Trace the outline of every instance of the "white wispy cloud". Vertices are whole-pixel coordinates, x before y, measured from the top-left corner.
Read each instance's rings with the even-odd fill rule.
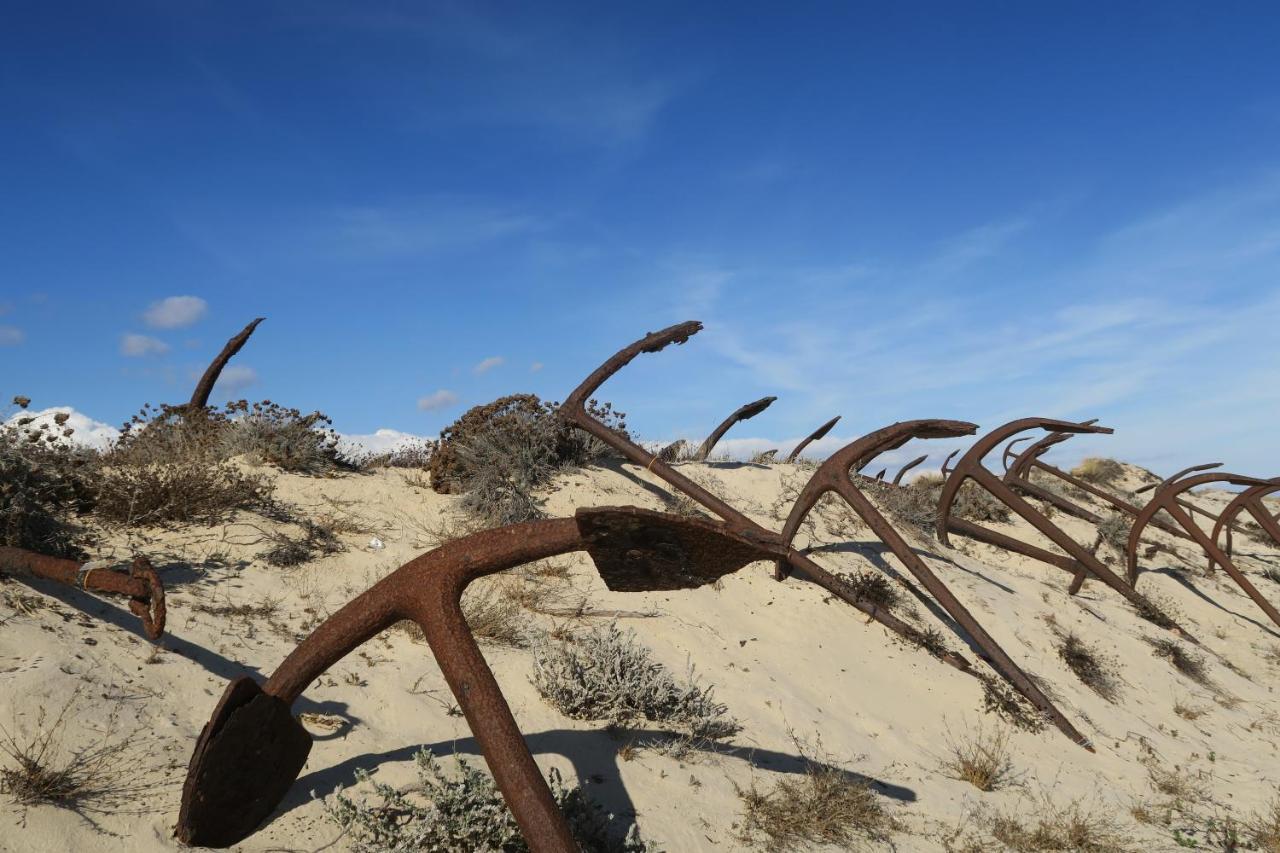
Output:
[[[445,389],[441,389],[430,394],[420,398],[417,402],[417,408],[422,411],[433,411],[449,407],[457,403],[459,399],[457,394],[452,391]]]
[[[229,396],[257,383],[260,377],[257,372],[252,366],[231,364],[224,368],[217,381],[214,392],[222,396]]]
[[[194,296],[172,296],[151,304],[142,316],[148,326],[160,329],[173,329],[189,326],[197,322],[206,314],[208,306],[205,300]]]
[[[542,370],[545,366],[541,361],[536,361],[531,363],[529,368],[530,372],[538,372]]]
[[[0,346],[16,346],[22,344],[25,340],[25,333],[21,328],[10,325],[0,325]]]
[[[492,356],[483,359],[472,367],[472,372],[477,375],[482,375],[504,364],[506,359],[501,356]]]
[[[168,344],[161,340],[150,336],[133,333],[127,333],[121,336],[120,353],[128,357],[142,357],[167,353],[170,348]]]

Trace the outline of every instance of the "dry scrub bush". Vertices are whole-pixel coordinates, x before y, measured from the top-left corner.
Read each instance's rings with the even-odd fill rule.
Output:
[[[738,826],[738,840],[745,844],[770,850],[793,850],[823,844],[852,848],[864,841],[886,842],[897,825],[876,794],[864,781],[855,775],[808,756],[802,744],[796,743],[804,763],[803,771],[778,780],[770,787],[762,789],[753,781],[749,790],[734,785],[743,805],[743,817]]]
[[[1046,725],[1044,716],[1024,697],[1013,689],[1003,680],[987,672],[979,672],[975,675],[983,684],[983,713],[995,714],[1001,719],[1021,730],[1036,733],[1042,731]]]
[[[1130,833],[1113,817],[1088,810],[1078,801],[1059,807],[1045,800],[1041,812],[1029,818],[1010,814],[993,814],[988,817],[988,832],[993,839],[1016,853],[1054,853],[1061,851],[1072,853],[1126,853],[1137,849],[1129,841]]]
[[[269,565],[285,568],[303,564],[313,559],[318,555],[329,555],[343,552],[347,548],[337,537],[332,519],[303,519],[298,522],[302,528],[302,536],[291,536],[282,532],[268,532],[267,537],[273,545],[258,555]]]
[[[223,411],[222,452],[226,457],[245,456],[254,464],[269,464],[288,472],[315,475],[347,466],[337,451],[338,437],[331,427],[331,420],[319,411],[304,415],[296,408],[286,408],[270,401],[250,403],[244,400],[227,404]]]
[[[749,460],[751,464],[770,465],[777,463],[776,456],[779,450],[775,449],[772,449],[761,452],[754,453]]]
[[[126,424],[116,445],[106,453],[96,483],[96,513],[105,522],[131,526],[150,526],[172,524],[217,524],[237,509],[260,510],[269,507],[273,488],[267,478],[242,472],[226,455],[223,441],[230,422],[217,412],[203,412],[187,417],[181,407],[163,406],[154,412],[148,404]]]
[[[1117,512],[1111,512],[1104,516],[1097,526],[1097,532],[1101,542],[1107,545],[1118,554],[1123,556],[1126,552],[1128,540],[1131,529],[1131,524],[1127,517]]]
[[[1205,661],[1203,657],[1187,651],[1174,640],[1167,638],[1156,638],[1146,637],[1146,641],[1151,645],[1155,656],[1166,660],[1178,671],[1196,683],[1207,686],[1209,682]]]
[[[979,726],[976,733],[963,742],[957,742],[947,733],[948,756],[942,761],[942,770],[953,778],[967,782],[981,791],[988,792],[1000,788],[1013,781],[1014,773],[1009,744],[1009,732],[1001,727],[988,732]]]
[[[945,482],[941,476],[925,472],[904,486],[896,486],[862,477],[857,485],[869,494],[880,508],[894,519],[927,535],[932,535],[936,532],[938,502]],[[1011,511],[975,482],[968,480],[960,488],[952,505],[951,514],[976,523],[1005,522],[1011,518]]]
[[[13,423],[0,425],[0,545],[19,547],[55,556],[72,557],[81,553],[74,541],[79,531],[72,519],[92,508],[94,498],[92,480],[98,457],[95,452],[57,440],[61,437],[56,431],[30,427],[31,420],[20,417]]]
[[[1115,702],[1118,691],[1118,682],[1116,676],[1116,665],[1113,660],[1103,657],[1073,632],[1067,632],[1059,636],[1058,653],[1061,659],[1080,681],[1100,696],[1110,702]]]
[[[1076,477],[1096,485],[1109,485],[1124,477],[1124,467],[1118,462],[1109,458],[1087,457],[1079,465],[1072,469],[1071,473]]]
[[[102,732],[95,732],[95,740],[83,748],[68,750],[62,744],[78,693],[74,693],[51,721],[43,707],[38,710],[34,733],[28,734],[20,730],[13,732],[0,725],[0,754],[6,758],[5,766],[0,767],[0,792],[21,806],[52,805],[77,811],[102,811],[126,798],[137,786],[126,779],[127,769],[121,760],[129,745],[128,737],[118,737],[116,711],[112,711]]]
[[[418,785],[404,792],[383,783],[372,782],[367,771],[357,770],[356,783],[370,782],[380,803],[356,802],[345,795],[341,787],[324,801],[325,816],[350,836],[355,853],[415,853],[422,850],[443,853],[471,853],[475,851],[521,853],[529,849],[515,820],[490,776],[457,757],[457,775],[449,777],[429,750],[421,750],[415,756]],[[642,841],[635,825],[621,838],[622,821],[590,801],[580,787],[566,788],[555,768],[548,773],[552,794],[583,853],[641,853],[657,849]]]
[[[463,494],[462,507],[490,527],[539,518],[543,511],[533,492],[550,481],[556,471],[596,461],[607,454],[607,446],[559,418],[556,404],[543,402],[533,394],[511,395],[471,409],[441,432],[441,439],[427,462],[432,488],[441,493]],[[601,406],[592,399],[587,412],[625,437],[625,416],[606,403]]]
[[[641,719],[678,725],[694,738],[717,739],[733,736],[742,728],[730,715],[726,706],[714,700],[712,687],[703,688],[694,681],[692,670],[684,682],[678,682],[662,664],[654,660],[649,649],[637,642],[633,632],[621,632],[614,623],[560,641],[544,634],[534,639],[532,684],[545,699],[564,714],[575,719],[605,720],[618,725]]]
[[[889,611],[902,602],[901,592],[886,576],[878,572],[860,571],[853,574],[841,575],[841,579],[858,599]]]
[[[1246,821],[1245,829],[1248,839],[1256,848],[1264,853],[1280,853],[1280,797],[1272,802],[1266,810],[1253,816]]]

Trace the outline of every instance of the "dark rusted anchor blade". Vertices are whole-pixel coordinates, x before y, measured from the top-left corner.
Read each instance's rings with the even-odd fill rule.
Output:
[[[842,417],[838,415],[825,423],[804,439],[796,446],[786,458],[786,463],[792,463],[798,458],[801,453],[809,444],[826,436],[835,425]]]
[[[695,454],[695,459],[699,461],[705,461],[714,447],[727,431],[736,423],[752,418],[767,409],[778,398],[774,396],[768,396],[753,402],[743,405],[722,422],[707,438],[698,449]]]
[[[755,561],[785,557],[785,550],[778,541],[762,544],[731,533],[723,523],[674,516],[641,509],[603,507],[577,510],[575,517],[589,553],[607,587],[615,591],[638,591],[691,589],[706,585]]]
[[[275,809],[303,768],[312,746],[312,738],[290,712],[289,704],[264,692],[251,678],[239,678],[228,685],[208,724],[203,728],[188,768],[175,835],[183,844],[221,848],[230,846],[251,834]]]

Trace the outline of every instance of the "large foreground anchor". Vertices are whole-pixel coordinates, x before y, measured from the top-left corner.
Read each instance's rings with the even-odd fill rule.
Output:
[[[1040,689],[1018,666],[955,596],[946,585],[911,548],[854,483],[850,475],[851,470],[863,467],[876,455],[901,446],[912,438],[943,438],[975,434],[978,425],[966,422],[939,420],[919,420],[897,423],[862,437],[833,454],[820,466],[796,499],[782,532],[783,543],[790,546],[804,519],[825,493],[837,493],[929,592],[938,603],[968,634],[985,654],[992,665],[1010,684],[1061,731],[1079,745],[1093,751],[1090,741],[1073,726]],[[782,579],[790,573],[790,563],[780,559],[775,565],[775,576]],[[922,456],[906,468],[926,458]]]
[[[91,592],[129,596],[129,610],[141,620],[145,635],[154,642],[163,635],[166,618],[165,592],[163,584],[151,564],[145,557],[135,556],[128,573],[97,564],[93,561],[82,563],[73,560],[53,557],[14,547],[0,547],[0,573],[19,573],[48,579]]]
[[[459,598],[473,580],[529,562],[575,551],[587,551],[609,589],[625,591],[689,589],[705,585],[754,561],[777,558],[785,551],[777,537],[744,537],[717,521],[684,518],[631,507],[579,509],[573,518],[533,521],[478,533],[446,544],[405,564],[328,618],[288,656],[264,685],[244,677],[229,683],[197,742],[184,785],[176,837],[185,844],[225,848],[246,838],[272,813],[300,773],[311,748],[311,738],[289,709],[312,682],[359,646],[400,620],[414,620],[420,628],[479,744],[487,764],[529,847],[536,853],[571,853],[579,849],[463,616]]]
[[[1270,481],[1222,472],[1196,473],[1219,467],[1221,463],[1212,463],[1185,469],[1156,485],[1152,498],[1136,519],[1131,530],[1127,548],[1128,576],[1130,584],[1136,585],[1139,573],[1137,546],[1142,530],[1161,509],[1168,513],[1207,554],[1211,562],[1220,565],[1237,584],[1264,612],[1275,624],[1280,625],[1280,612],[1256,589],[1209,535],[1197,524],[1178,496],[1192,488],[1214,482],[1221,482],[1244,487],[1250,490],[1262,487],[1280,488],[1280,479]]]
[[[1120,593],[1142,613],[1159,620],[1158,624],[1177,631],[1190,640],[1190,635],[1157,609],[1089,551],[1046,518],[998,477],[982,465],[982,459],[1002,442],[1023,431],[1037,429],[1065,433],[1111,433],[1112,429],[1089,423],[1077,423],[1044,418],[1026,418],[1007,423],[982,437],[962,456],[945,482],[938,503],[937,534],[940,541],[949,545],[949,533],[953,532],[1013,551],[1062,569],[1073,576],[1068,592],[1073,595],[1079,591],[1087,576],[1091,575]],[[969,478],[973,480],[1066,553],[1060,555],[953,515],[951,510],[959,490]]]

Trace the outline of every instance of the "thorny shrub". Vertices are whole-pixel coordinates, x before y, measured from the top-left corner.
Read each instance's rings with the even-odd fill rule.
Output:
[[[50,430],[48,422],[32,427],[33,417],[17,416],[11,423],[0,424],[0,545],[19,547],[54,556],[73,557],[81,553],[75,542],[78,531],[72,519],[93,507],[92,474],[98,458],[94,451],[58,440],[70,436],[71,428],[65,428],[66,414],[57,414],[53,418],[56,429]],[[30,403],[26,398],[15,398],[23,409]]]
[[[536,395],[518,393],[469,410],[441,432],[440,440],[427,462],[432,488],[442,494],[464,494],[463,507],[493,526],[538,518],[543,513],[534,492],[559,470],[596,461],[608,453],[606,445],[565,422],[558,414],[558,404],[542,402]],[[593,399],[586,408],[589,414],[623,436],[627,436],[624,413],[614,412],[610,403],[600,405]]]
[[[1118,692],[1118,686],[1114,661],[1104,657],[1091,647],[1074,632],[1067,632],[1059,637],[1058,655],[1079,680],[1107,701],[1115,702]]]
[[[517,853],[529,849],[516,822],[491,777],[458,757],[456,778],[450,778],[430,751],[421,749],[415,756],[419,785],[412,792],[402,792],[385,783],[371,782],[380,804],[352,801],[340,788],[324,802],[326,817],[352,836],[356,853],[416,853],[420,851]],[[643,853],[657,849],[642,841],[634,824],[622,838],[619,819],[588,799],[580,787],[566,788],[557,770],[553,768],[548,775],[552,794],[578,844],[585,853]],[[356,775],[357,782],[371,781],[368,772],[360,769]]]
[[[606,720],[620,725],[638,719],[670,723],[684,728],[694,738],[719,739],[735,735],[742,728],[728,713],[727,707],[713,699],[713,688],[698,686],[691,675],[679,683],[661,663],[654,660],[649,649],[637,642],[633,632],[623,632],[613,623],[561,641],[542,634],[533,642],[533,673],[531,680],[538,692],[562,713],[574,719]]]

